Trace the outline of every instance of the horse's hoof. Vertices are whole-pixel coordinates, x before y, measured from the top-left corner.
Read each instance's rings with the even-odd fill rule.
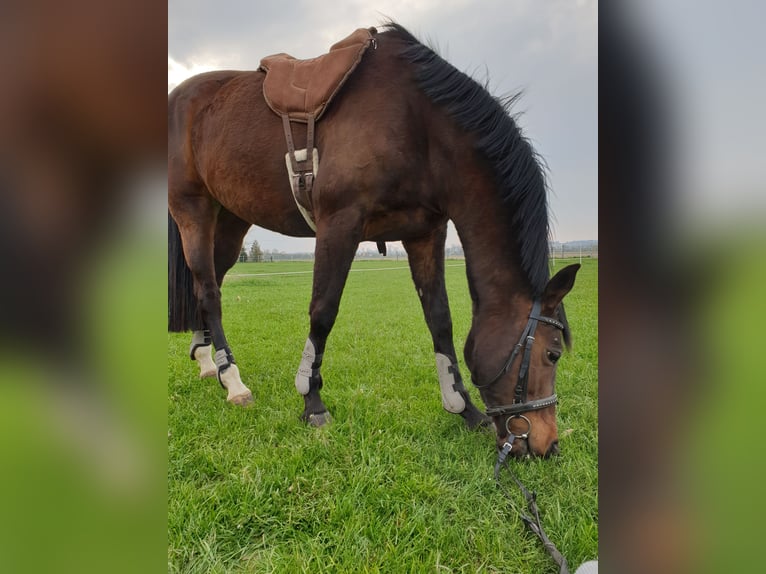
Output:
[[[252,392],[248,391],[246,392],[227,399],[227,401],[232,404],[244,407],[249,405],[253,403],[253,397]]]
[[[320,413],[313,413],[309,415],[307,421],[309,425],[318,428],[322,427],[331,422],[332,418],[329,412],[327,411]]]
[[[214,367],[214,369],[200,372],[199,378],[202,379],[212,377],[216,377],[217,373],[217,371]]]

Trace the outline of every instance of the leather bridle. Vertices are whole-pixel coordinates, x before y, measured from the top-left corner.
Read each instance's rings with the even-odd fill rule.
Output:
[[[498,457],[494,471],[496,484],[512,502],[511,494],[501,481],[501,468],[505,466],[512,479],[521,490],[526,500],[529,514],[519,512],[522,521],[542,542],[546,550],[559,568],[559,574],[569,574],[568,563],[563,555],[549,538],[543,528],[536,502],[536,493],[529,491],[513,473],[507,463],[507,458],[511,451],[516,438],[527,439],[531,430],[531,421],[521,413],[547,408],[558,403],[556,393],[541,399],[527,401],[528,382],[531,351],[538,322],[547,323],[563,331],[565,326],[559,321],[550,317],[540,315],[541,304],[540,300],[535,300],[526,326],[518,342],[500,372],[487,383],[477,384],[472,374],[472,382],[479,389],[485,389],[497,383],[511,368],[518,355],[523,352],[512,404],[488,407],[486,413],[490,416],[510,415],[505,424],[508,434],[502,447],[498,452]],[[510,421],[521,417],[527,424],[527,429],[521,435],[510,431]]]
[[[565,326],[559,321],[550,317],[540,315],[541,301],[537,298],[533,304],[527,324],[507,361],[497,375],[488,382],[481,384],[477,383],[472,373],[472,383],[479,389],[485,389],[497,383],[511,368],[518,355],[523,351],[518,377],[514,391],[513,403],[509,405],[501,405],[488,407],[486,411],[488,416],[494,416],[511,415],[506,422],[506,430],[511,434],[508,423],[514,418],[523,418],[531,428],[531,423],[521,413],[543,409],[556,404],[558,401],[555,393],[545,398],[527,401],[529,370],[532,346],[535,340],[534,336],[538,322],[543,322],[551,325],[563,331]],[[529,427],[526,432],[515,437],[528,439]]]

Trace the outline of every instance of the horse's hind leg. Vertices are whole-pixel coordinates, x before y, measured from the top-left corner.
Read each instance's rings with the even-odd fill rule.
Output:
[[[446,237],[446,224],[434,230],[430,235],[416,240],[402,241],[407,252],[413,279],[433,341],[443,407],[449,412],[461,415],[469,429],[490,423],[488,419],[471,401],[469,395],[463,384],[459,370],[453,340],[452,325],[444,277],[444,248]]]
[[[314,426],[321,426],[330,420],[329,414],[320,396],[319,392],[323,385],[320,369],[327,339],[336,319],[342,293],[350,267],[361,237],[361,225],[357,214],[350,209],[335,214],[318,222],[315,256],[312,297],[309,310],[310,320],[310,331],[295,380],[295,386],[304,399],[304,411],[300,418]]]
[[[222,208],[218,213],[215,233],[214,252],[214,260],[216,281],[220,289],[226,273],[238,260],[243,240],[249,228],[250,224],[237,217],[230,212]],[[190,347],[190,357],[197,362],[200,370],[200,378],[217,376],[217,368],[212,356],[212,342],[209,329],[205,329],[193,331]]]
[[[252,393],[242,382],[232,353],[229,347],[222,327],[220,290],[216,277],[214,248],[215,230],[219,208],[203,189],[196,193],[190,193],[179,200],[175,195],[169,206],[180,232],[186,262],[193,276],[194,292],[204,325],[210,330],[210,338],[216,349],[215,361],[219,383],[228,391],[227,400],[234,404],[245,405],[252,402]]]

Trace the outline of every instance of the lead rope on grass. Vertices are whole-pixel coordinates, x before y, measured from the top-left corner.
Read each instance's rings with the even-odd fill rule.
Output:
[[[536,492],[530,492],[513,473],[507,463],[507,457],[511,450],[513,441],[516,437],[512,434],[498,455],[498,459],[495,465],[494,474],[497,487],[513,502],[510,491],[502,483],[500,479],[501,467],[505,466],[510,476],[517,485],[527,500],[527,507],[532,516],[526,514],[516,509],[523,522],[542,542],[546,550],[553,560],[559,567],[559,574],[570,574],[566,559],[548,537],[541,524],[538,507],[536,503]]]

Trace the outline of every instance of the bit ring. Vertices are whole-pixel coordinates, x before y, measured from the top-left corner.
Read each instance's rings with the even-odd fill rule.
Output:
[[[528,439],[528,436],[531,430],[531,423],[528,418],[521,414],[517,414],[511,416],[506,420],[505,427],[508,434],[514,436],[515,438]],[[527,423],[527,428],[524,433],[520,434],[513,433],[510,429],[510,422],[517,418],[523,419]]]

